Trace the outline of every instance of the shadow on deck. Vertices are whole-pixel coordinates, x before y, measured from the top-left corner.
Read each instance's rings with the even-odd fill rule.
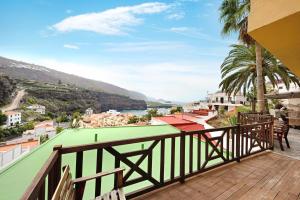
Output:
[[[179,183],[143,196],[136,198],[136,200],[155,200],[153,199],[174,200],[178,199],[185,200],[190,200],[203,199],[208,200],[215,199],[220,200],[231,199],[229,200],[238,199],[252,200],[255,199],[281,199],[294,199],[300,200],[300,161],[289,157],[270,152],[260,154],[244,160],[240,163],[234,163],[203,174],[188,180],[183,184]]]
[[[284,150],[286,151],[281,151],[278,141],[275,141],[274,144],[274,152],[278,153],[282,155],[288,156],[293,158],[298,159],[300,160],[300,130],[298,129],[292,129],[292,127],[289,131],[288,138],[290,145],[291,148],[290,149],[288,148],[287,147],[285,142],[283,142]]]

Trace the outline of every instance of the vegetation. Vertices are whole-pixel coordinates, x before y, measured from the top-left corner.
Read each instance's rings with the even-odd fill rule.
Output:
[[[238,108],[237,106],[236,112],[247,113],[247,112],[251,112],[251,108],[248,106],[239,106]]]
[[[229,54],[225,59],[221,66],[222,80],[220,86],[222,90],[229,94],[236,94],[241,91],[242,91],[245,96],[252,87],[254,90],[254,95],[257,90],[255,82],[257,77],[256,68],[256,54],[254,45],[246,45],[242,44],[240,45],[232,45],[232,49]],[[273,87],[277,85],[280,79],[289,90],[291,82],[295,84],[300,85],[299,79],[287,68],[280,62],[274,56],[264,49],[262,52],[263,62],[262,64],[263,68],[263,80],[264,93],[268,92],[267,91],[266,86],[266,80],[269,80]]]
[[[60,126],[56,127],[56,134],[58,134],[63,131],[63,127],[58,127]]]
[[[237,113],[240,112],[250,112],[251,110],[252,109],[248,106],[239,106],[235,111],[231,112],[225,112],[225,111],[221,106],[219,110],[219,115],[215,118],[208,121],[207,123],[216,128],[218,128],[226,126],[232,126],[237,124]]]
[[[31,123],[27,123],[23,125],[18,125],[18,123],[15,127],[5,128],[0,128],[0,141],[5,141],[7,139],[13,138],[19,136],[21,136],[23,132],[27,130],[31,130],[34,129],[34,125],[32,121]]]
[[[0,126],[5,124],[6,123],[7,117],[5,114],[4,115],[0,109]]]
[[[257,91],[258,111],[261,112],[265,110],[263,79],[262,52],[262,48],[259,43],[255,42],[247,33],[248,25],[248,18],[250,11],[250,0],[242,0],[244,1],[236,0],[223,0],[222,4],[220,8],[220,18],[223,23],[223,27],[222,32],[224,35],[228,35],[233,32],[238,32],[240,41],[248,45],[253,44],[255,45],[256,60],[255,64],[256,66],[255,71],[256,69],[256,87]]]
[[[49,138],[48,134],[44,135],[41,135],[40,138],[40,144],[42,144],[49,140]]]
[[[218,114],[219,116],[223,116],[225,114],[225,110],[224,106],[220,106],[218,110]]]
[[[178,107],[173,108],[170,110],[170,114],[178,113],[182,113],[183,112],[183,108],[180,106],[176,106]]]
[[[15,91],[16,87],[16,83],[15,81],[11,79],[7,76],[0,75],[0,107],[6,105],[10,100],[12,93]]]
[[[76,111],[78,112],[74,112],[72,115],[71,124],[71,128],[78,128],[79,126],[79,122],[81,118],[81,116],[80,112]]]
[[[63,112],[56,118],[56,122],[58,123],[69,122],[69,119],[66,113],[67,112]]]
[[[138,117],[134,115],[135,116],[130,117],[127,123],[130,124],[135,124],[139,122],[140,121],[139,117]]]
[[[233,126],[237,124],[238,122],[237,116],[235,114],[234,116],[230,116],[229,119],[229,123]]]
[[[143,116],[146,120],[150,121],[152,118],[153,117],[158,117],[163,115],[161,114],[159,114],[157,109],[149,109],[147,112],[147,114]]]
[[[167,103],[163,103],[152,101],[147,101],[147,107],[152,108],[171,108],[173,105]]]
[[[28,106],[35,103],[45,106],[48,112],[54,113],[65,112],[68,114],[78,111],[82,113],[89,107],[93,107],[95,112],[102,112],[107,111],[110,109],[120,110],[129,109],[127,110],[136,109],[146,109],[147,107],[145,101],[132,99],[128,97],[119,95],[96,91],[78,88],[70,85],[66,85],[62,84],[61,85],[35,82],[24,81],[20,83],[26,90],[27,94],[24,98],[24,105]]]

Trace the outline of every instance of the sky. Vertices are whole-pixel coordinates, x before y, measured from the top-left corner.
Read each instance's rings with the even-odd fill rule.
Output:
[[[222,0],[181,0],[159,1],[114,0],[4,0],[0,4],[0,56],[45,66],[57,70],[96,80],[107,82],[131,90],[137,91],[154,98],[160,98],[173,101],[182,101],[187,102],[204,99],[207,94],[218,90],[218,85],[221,79],[220,72],[220,66],[230,49],[230,45],[236,42],[236,35],[223,37],[221,33],[222,25],[219,19],[219,7]]]

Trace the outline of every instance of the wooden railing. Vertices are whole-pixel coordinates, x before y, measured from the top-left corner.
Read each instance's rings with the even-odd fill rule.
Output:
[[[75,171],[75,179],[89,174],[83,168],[93,165],[96,173],[106,170],[108,161],[113,159],[113,165],[109,169],[125,167],[127,171],[124,175],[123,184],[127,193],[127,198],[132,198],[179,181],[183,183],[185,179],[195,175],[229,163],[235,161],[240,162],[240,159],[273,148],[273,135],[272,122],[266,122],[247,125],[240,125],[215,129],[209,129],[192,132],[184,132],[173,134],[108,142],[66,147],[57,146],[46,163],[36,176],[32,183],[28,188],[22,199],[51,199],[60,177],[61,165],[62,156],[75,155],[75,165],[70,165]],[[116,176],[109,181],[115,184],[110,185],[108,180],[104,183],[102,179],[97,179],[93,186],[93,193],[86,194],[89,199],[100,195],[102,191],[106,191],[111,189],[116,185],[117,181]],[[80,187],[75,184],[75,190],[80,191]],[[84,155],[88,156],[88,161],[84,161]],[[133,190],[131,185],[135,185]],[[47,181],[47,189],[45,184]]]
[[[238,112],[238,123],[240,123],[242,125],[247,124],[251,124],[259,122],[261,123],[264,122],[272,122],[273,120],[273,116],[268,114],[265,114],[261,112],[254,112],[242,113]]]

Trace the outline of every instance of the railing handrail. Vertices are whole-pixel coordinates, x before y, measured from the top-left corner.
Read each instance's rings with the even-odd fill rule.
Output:
[[[145,142],[155,140],[159,140],[164,139],[177,137],[183,134],[189,135],[190,134],[194,133],[203,134],[209,132],[213,132],[227,130],[232,129],[238,127],[236,126],[226,126],[228,127],[215,128],[211,128],[202,130],[194,131],[189,131],[187,132],[183,131],[180,133],[174,133],[162,135],[155,136],[151,136],[121,140],[102,142],[92,143],[79,145],[75,145],[63,147],[61,149],[61,153],[64,154],[73,153],[81,151],[85,151],[112,146],[117,146],[126,144],[130,144],[140,142]],[[267,123],[257,123],[259,124],[254,124],[257,125],[263,125]]]
[[[38,172],[32,181],[30,185],[27,189],[24,194],[21,198],[21,200],[27,200],[36,199],[38,195],[38,191],[43,184],[43,182],[46,177],[58,159],[60,155],[59,151],[58,150],[54,150],[50,155],[49,157],[42,167]]]
[[[130,144],[140,142],[144,142],[163,139],[172,138],[180,136],[182,134],[191,134],[195,133],[202,134],[209,132],[223,131],[226,130],[233,129],[238,127],[238,125],[234,125],[236,126],[230,126],[218,128],[211,128],[202,130],[194,131],[189,131],[187,132],[183,131],[180,133],[173,133],[164,135],[152,136],[128,139],[124,140],[120,140],[103,142],[92,143],[79,145],[75,145],[63,147],[61,149],[61,153],[64,154],[73,153],[81,151],[86,151],[100,148],[104,148],[110,146],[117,146],[126,144]],[[263,122],[265,123],[245,124],[241,125],[241,127],[247,127],[265,125],[270,123],[268,122]]]
[[[111,146],[116,146],[128,144],[132,144],[134,143],[151,141],[156,140],[179,137],[182,133],[175,133],[171,134],[162,135],[154,136],[149,136],[145,137],[128,139],[124,140],[120,140],[103,142],[92,143],[80,145],[76,145],[64,147],[61,148],[61,153],[64,154],[73,153],[83,151],[93,150],[96,149],[103,148]]]

